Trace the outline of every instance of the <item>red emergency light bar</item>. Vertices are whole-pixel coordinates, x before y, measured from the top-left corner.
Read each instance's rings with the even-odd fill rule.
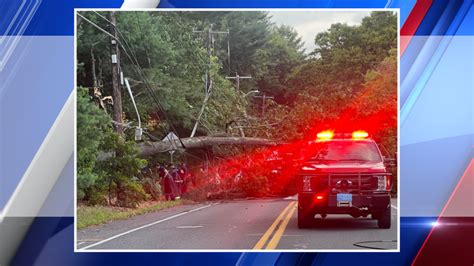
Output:
[[[318,141],[319,140],[329,140],[333,138],[334,137],[334,133],[335,132],[327,130],[329,131],[323,131],[317,134]]]
[[[364,139],[368,137],[368,133],[364,131],[354,131],[352,134],[352,138],[355,139]]]
[[[348,138],[352,137],[352,139],[356,140],[365,139],[369,136],[367,132],[365,131],[355,131],[351,133],[339,133],[335,134],[333,131],[327,130],[325,131],[319,132],[317,135],[317,140],[323,141],[326,140],[330,140],[334,138],[334,137],[343,138]]]

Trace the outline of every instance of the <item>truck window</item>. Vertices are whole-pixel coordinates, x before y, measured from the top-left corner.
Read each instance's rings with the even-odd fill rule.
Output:
[[[345,140],[343,141],[327,141],[329,142],[318,143],[317,150],[316,154],[312,158],[311,160],[322,161],[348,161],[375,162],[381,162],[382,160],[379,151],[374,142]]]

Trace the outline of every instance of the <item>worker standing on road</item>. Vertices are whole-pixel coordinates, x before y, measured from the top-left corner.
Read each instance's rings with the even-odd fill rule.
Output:
[[[162,179],[162,186],[163,184],[165,198],[167,201],[172,200],[174,199],[173,190],[174,184],[173,179],[169,172],[166,168],[161,165],[159,167],[159,172]]]
[[[180,198],[181,196],[181,192],[182,180],[179,173],[179,169],[176,166],[172,165],[171,164],[170,173],[173,183],[173,188],[172,188],[175,198]]]

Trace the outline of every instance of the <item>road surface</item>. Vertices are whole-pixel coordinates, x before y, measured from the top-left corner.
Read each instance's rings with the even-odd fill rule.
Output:
[[[378,229],[376,220],[365,218],[354,219],[348,215],[329,215],[325,220],[317,219],[314,227],[307,229],[298,229],[297,224],[296,200],[291,198],[286,199],[244,200],[224,202],[210,202],[202,204],[185,205],[133,217],[127,220],[115,221],[99,226],[94,226],[78,231],[76,244],[77,250],[83,251],[94,250],[124,250],[128,249],[137,250],[149,249],[154,250],[239,250],[262,249],[292,250],[305,249],[313,250],[334,249],[370,250],[374,248],[397,249],[398,209],[396,199],[392,199],[392,229]]]

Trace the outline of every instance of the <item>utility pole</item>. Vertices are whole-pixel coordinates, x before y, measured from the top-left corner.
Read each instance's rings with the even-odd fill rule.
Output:
[[[236,71],[235,76],[228,76],[224,78],[228,79],[232,79],[236,80],[236,89],[238,93],[240,90],[240,80],[243,79],[249,79],[253,78],[250,76],[240,76]],[[245,133],[241,125],[236,120],[236,124],[239,129],[239,130],[241,137],[245,137]]]
[[[112,75],[112,86],[113,110],[113,118],[115,130],[118,134],[123,135],[123,131],[122,108],[122,101],[120,83],[120,64],[119,66],[120,59],[119,52],[119,47],[117,41],[118,37],[118,33],[116,27],[116,22],[115,11],[111,11],[109,14],[109,19],[111,23],[110,27],[111,33],[115,38],[111,38],[111,47],[110,49],[111,53]]]
[[[92,45],[90,50],[91,56],[92,70],[91,70],[93,78],[93,86],[95,90],[98,87],[98,83],[96,73],[96,60],[95,58],[93,48],[94,50],[94,45]]]
[[[266,94],[264,93],[261,95],[254,96],[254,98],[261,98],[262,100],[262,111],[261,115],[263,118],[265,114],[266,104],[266,100],[269,99],[274,99],[274,97],[272,96],[266,96]]]
[[[238,92],[240,89],[240,80],[243,79],[250,79],[253,77],[249,76],[241,76],[236,72],[235,76],[229,76],[224,78],[229,79],[235,79],[236,81],[236,88]]]
[[[212,54],[214,50],[214,44],[215,40],[214,36],[218,34],[225,34],[229,35],[229,30],[225,31],[213,31],[213,24],[210,24],[209,28],[206,30],[197,31],[199,30],[193,30],[194,33],[207,33],[207,46],[206,44],[209,59],[208,68],[205,73],[204,81],[205,83],[205,97],[200,111],[197,118],[190,137],[194,137],[195,133],[196,133],[199,122],[203,114],[208,101],[212,92],[212,80],[209,73],[209,70],[211,66],[211,60]],[[229,50],[228,53],[229,55]]]
[[[214,31],[213,28],[214,24],[213,26],[212,22],[207,30],[193,30],[194,33],[206,33],[207,37],[207,39],[206,46],[209,59],[209,67],[210,69],[211,61],[211,57],[214,50],[215,35],[222,34],[230,35],[229,34],[229,30],[225,31]],[[206,70],[205,77],[205,89],[206,95],[210,93],[211,89],[209,72],[210,71]],[[229,44],[228,47],[228,54],[230,53],[229,50]]]

